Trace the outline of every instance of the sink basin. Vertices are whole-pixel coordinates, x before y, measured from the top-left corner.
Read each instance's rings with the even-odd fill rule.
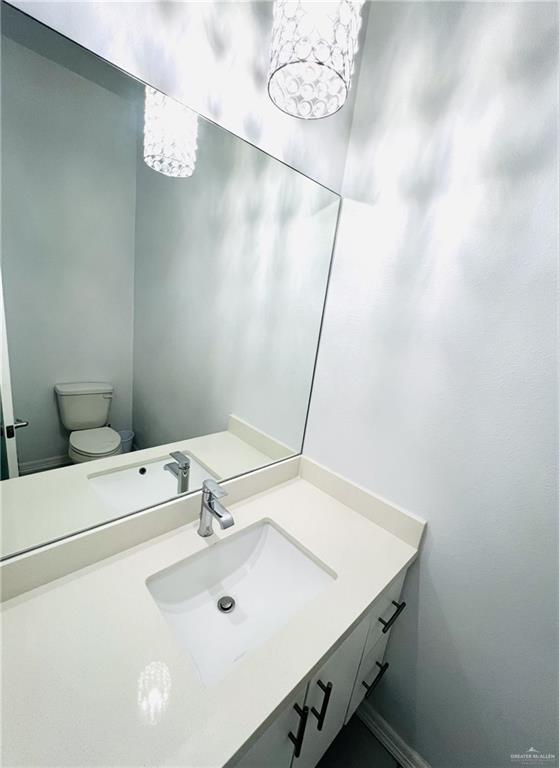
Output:
[[[162,459],[95,475],[91,475],[88,479],[95,491],[106,504],[123,514],[135,511],[167,501],[177,495],[177,479],[169,472],[164,470],[164,465],[172,462],[173,458],[169,456]],[[191,461],[189,483],[189,490],[195,491],[201,489],[203,481],[208,478],[217,479],[213,474],[186,452]]]
[[[247,652],[263,643],[332,582],[336,576],[305,553],[274,525],[269,522],[262,522],[211,546],[203,552],[181,561],[149,578],[146,583],[147,587],[178,640],[194,661],[203,683],[208,686],[220,680]],[[227,612],[231,602],[224,598],[232,598],[235,606]]]

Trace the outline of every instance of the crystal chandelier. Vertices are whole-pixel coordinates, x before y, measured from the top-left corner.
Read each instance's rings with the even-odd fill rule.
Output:
[[[278,108],[290,115],[306,119],[316,119],[332,115],[342,107],[346,100],[350,88],[361,23],[360,11],[364,0],[275,0],[268,91],[271,99]]]
[[[196,161],[198,122],[198,114],[153,88],[145,86],[144,134],[144,161],[151,168],[167,176],[176,177],[187,177],[192,175]]]

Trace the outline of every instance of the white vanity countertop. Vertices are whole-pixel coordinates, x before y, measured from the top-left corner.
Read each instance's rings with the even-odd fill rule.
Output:
[[[268,464],[276,459],[229,430],[94,461],[72,465],[53,470],[4,481],[0,484],[1,518],[1,556],[12,554],[49,542],[118,517],[118,513],[101,499],[88,480],[88,476],[163,459],[172,451],[180,450],[188,452],[205,465],[219,478],[229,478]]]
[[[223,766],[274,711],[417,553],[416,549],[299,477],[230,507],[236,525],[205,540],[197,535],[195,522],[2,604],[2,703],[2,756],[4,765],[71,766]],[[270,639],[236,663],[222,680],[205,688],[191,659],[179,644],[144,584],[149,576],[265,518],[270,519],[338,575],[327,588]],[[146,667],[154,662],[169,675],[163,674],[154,706],[156,724],[147,723],[141,706]]]

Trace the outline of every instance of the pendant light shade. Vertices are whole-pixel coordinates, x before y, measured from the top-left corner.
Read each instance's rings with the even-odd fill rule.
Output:
[[[157,90],[146,85],[145,92],[144,131],[144,161],[151,168],[167,176],[182,178],[191,176],[195,168],[197,145],[198,117],[196,113]]]
[[[358,36],[361,24],[361,8],[364,0],[309,0],[275,0],[269,80],[268,89],[270,97],[278,108],[290,115],[306,119],[316,119],[332,115],[342,107],[348,97],[358,44]]]

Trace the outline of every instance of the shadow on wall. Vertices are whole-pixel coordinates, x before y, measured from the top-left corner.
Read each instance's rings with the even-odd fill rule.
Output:
[[[467,657],[461,656],[460,645],[466,635],[469,643],[476,644],[483,629],[476,620],[476,604],[465,596],[463,602],[464,621],[457,625],[445,609],[445,595],[440,595],[436,586],[429,577],[421,579],[422,561],[429,559],[431,547],[436,546],[432,538],[428,538],[420,559],[413,564],[406,577],[404,594],[407,606],[391,633],[386,659],[390,665],[385,684],[378,692],[382,698],[382,712],[395,712],[401,709],[403,701],[416,701],[423,691],[439,689],[441,675],[444,679],[444,693],[437,705],[452,712],[456,695],[461,698],[462,708],[449,737],[443,730],[425,736],[420,718],[412,719],[412,730],[402,731],[402,720],[389,720],[408,744],[415,746],[434,768],[472,768],[496,768],[502,763],[492,762],[488,752],[487,763],[473,762],[472,755],[478,744],[491,744],[494,739],[494,718],[506,719],[504,713],[510,692],[492,663],[490,655],[475,670],[470,666]],[[422,663],[422,644],[425,634],[425,624],[437,629],[434,652],[436,667],[429,667]],[[506,727],[508,741],[511,745],[535,738],[535,734],[520,735],[516,724],[509,721]],[[488,709],[485,702],[488,690],[503,702],[503,709],[495,710]],[[439,739],[438,756],[432,752],[428,756],[422,745]],[[452,589],[460,591],[464,587],[456,575],[450,574],[448,578]],[[452,763],[448,763],[448,755],[454,755]],[[463,636],[457,643],[457,635]]]
[[[378,3],[372,8],[368,36],[344,189],[346,196],[372,205],[381,226],[373,230],[372,253],[383,254],[377,265],[391,274],[386,280],[406,289],[406,301],[394,332],[413,345],[422,331],[417,315],[430,322],[452,310],[453,292],[464,284],[471,286],[471,322],[478,323],[476,302],[494,289],[491,279],[506,287],[531,252],[530,235],[539,216],[543,222],[551,201],[543,199],[540,212],[525,204],[526,192],[536,190],[540,173],[548,169],[551,184],[557,161],[557,23],[549,25],[550,13],[534,14],[534,4],[517,4],[515,13],[494,4],[452,3]],[[447,350],[449,366],[462,363],[452,359],[454,340],[450,337]],[[494,247],[484,260],[478,258],[490,239]],[[517,231],[517,247],[514,253],[510,250],[511,231]],[[501,258],[508,249],[511,258]]]
[[[379,711],[434,768],[510,767],[510,755],[531,747],[557,753],[556,615],[542,595],[553,601],[557,591],[556,398],[557,113],[558,7],[550,3],[428,3],[374,2],[371,7],[344,186],[344,202],[304,453],[430,522],[421,562],[404,588],[410,607],[419,593],[418,615],[410,613],[396,629],[389,653],[392,669],[374,699]]]
[[[231,412],[288,445],[301,445],[338,206],[337,196],[206,121],[200,121],[196,170],[186,183],[174,183],[146,168],[140,157],[137,178],[134,368],[134,424],[140,445],[159,444],[178,439],[177,433],[192,437],[225,429]],[[162,404],[156,409],[149,407],[152,401]]]
[[[409,199],[425,210],[434,199],[447,193],[452,184],[532,173],[552,161],[556,147],[554,93],[557,83],[557,23],[549,24],[550,13],[541,15],[534,30],[534,6],[547,4],[523,3],[514,15],[490,5],[463,3],[378,3],[371,7],[366,56],[361,65],[359,109],[355,115],[352,130],[352,146],[347,165],[344,192],[353,199],[373,204],[391,194]],[[548,92],[548,112],[524,110],[511,125],[509,117],[517,104],[533,98],[541,104],[543,90]],[[387,4],[398,10],[399,23],[395,25]],[[528,23],[534,32],[527,36]]]

